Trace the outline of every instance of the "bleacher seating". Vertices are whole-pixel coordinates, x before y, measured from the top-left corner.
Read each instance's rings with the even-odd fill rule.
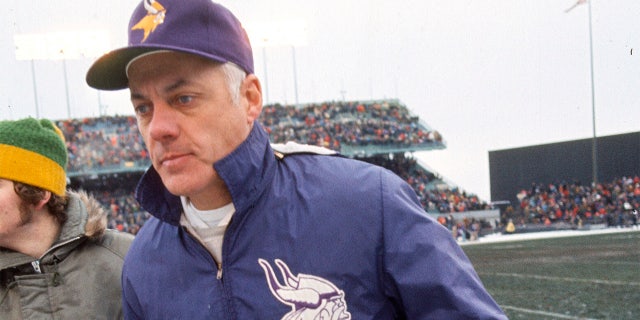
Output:
[[[581,226],[587,224],[603,224],[608,226],[623,227],[637,224],[637,212],[640,208],[640,177],[636,175],[632,177],[617,178],[612,181],[599,183],[594,187],[577,182],[568,183],[564,182],[546,185],[533,183],[530,188],[516,193],[519,202],[517,207],[508,208],[506,217],[521,225],[528,224],[537,224],[548,225],[563,223],[572,226]]]
[[[70,178],[86,174],[106,174],[115,172],[144,170],[149,164],[147,153],[142,138],[138,132],[135,118],[130,116],[110,116],[98,118],[72,119],[57,122],[65,137],[69,153],[68,171]]]
[[[335,150],[346,156],[370,156],[378,154],[437,149],[441,149],[445,147],[444,141],[438,131],[430,129],[424,122],[420,122],[418,117],[412,116],[407,108],[396,100],[384,100],[386,101],[350,102],[331,102],[305,105],[301,107],[276,105],[264,106],[260,121],[270,135],[272,142],[279,143],[290,141],[320,146]]]
[[[453,213],[486,208],[487,204],[474,195],[470,195],[456,187],[448,187],[437,175],[419,166],[408,152],[446,148],[440,134],[411,114],[407,108],[396,100],[375,101],[327,102],[299,107],[276,105],[265,106],[259,120],[269,133],[273,143],[292,141],[321,146],[340,151],[342,154],[388,168],[404,179],[413,187],[426,211],[433,213]],[[86,189],[97,198],[109,212],[109,226],[134,233],[148,217],[148,213],[141,210],[133,198],[134,184],[150,164],[144,143],[138,131],[135,116],[105,116],[97,118],[75,119],[56,121],[64,134],[69,152],[69,176],[72,182],[70,187]]]

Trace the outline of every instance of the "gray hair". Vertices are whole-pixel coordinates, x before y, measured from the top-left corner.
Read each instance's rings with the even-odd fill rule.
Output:
[[[233,63],[228,62],[221,65],[221,67],[227,83],[232,102],[235,106],[239,106],[240,90],[241,85],[247,75],[245,71]]]

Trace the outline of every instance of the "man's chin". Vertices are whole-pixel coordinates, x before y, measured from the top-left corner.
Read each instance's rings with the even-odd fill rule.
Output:
[[[160,176],[163,183],[166,189],[172,194],[176,196],[187,196],[188,192],[188,188],[183,181],[174,175],[170,175],[168,176],[161,173]]]
[[[216,178],[205,173],[192,170],[184,170],[180,172],[170,172],[166,170],[158,171],[160,177],[166,189],[172,194],[178,196],[189,196],[195,193],[201,192],[211,184],[211,180]]]

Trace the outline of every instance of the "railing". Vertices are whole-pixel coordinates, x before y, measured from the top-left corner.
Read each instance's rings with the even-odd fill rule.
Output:
[[[148,158],[143,160],[135,161],[127,161],[119,165],[109,165],[97,166],[85,168],[78,170],[69,170],[67,174],[69,178],[72,178],[84,176],[91,176],[100,175],[121,173],[128,172],[143,172],[147,170],[151,164],[151,162]]]

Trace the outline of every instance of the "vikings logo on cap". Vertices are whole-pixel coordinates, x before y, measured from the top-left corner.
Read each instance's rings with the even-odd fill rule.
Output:
[[[141,19],[138,23],[133,26],[131,30],[142,29],[144,32],[144,36],[141,42],[145,41],[150,33],[154,31],[158,25],[162,24],[164,20],[166,9],[158,2],[154,0],[144,0],[143,2],[144,6],[147,11],[147,15]]]

